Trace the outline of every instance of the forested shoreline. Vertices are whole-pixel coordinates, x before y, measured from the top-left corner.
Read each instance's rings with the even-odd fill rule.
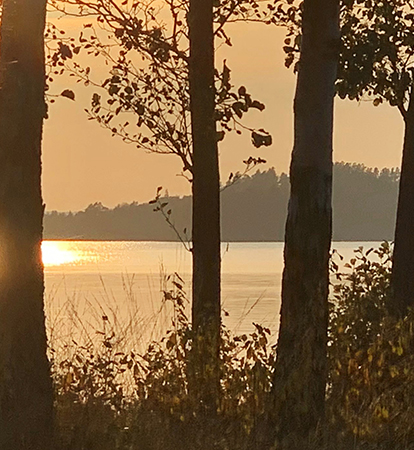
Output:
[[[393,239],[398,190],[399,172],[394,169],[371,169],[359,164],[337,163],[334,168],[333,202],[334,206],[333,223],[333,239],[341,241],[380,241]],[[289,177],[285,174],[278,175],[273,168],[242,178],[222,190],[222,241],[238,242],[261,241],[266,242],[283,241],[289,192]],[[154,203],[134,203],[119,205],[111,210],[100,203],[89,205],[84,211],[63,213],[54,211],[46,213],[44,221],[44,239],[176,241],[178,237],[160,212],[154,212]],[[191,197],[169,196],[162,200],[169,203],[165,208],[167,212],[171,209],[171,221],[185,240],[191,228]]]

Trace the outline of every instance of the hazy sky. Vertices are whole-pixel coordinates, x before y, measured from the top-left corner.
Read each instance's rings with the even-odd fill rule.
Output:
[[[169,193],[182,195],[190,192],[190,186],[184,178],[177,176],[182,166],[176,156],[148,154],[111,136],[110,132],[93,121],[88,121],[83,108],[88,107],[92,90],[76,86],[77,102],[61,98],[49,108],[49,118],[45,123],[43,153],[43,192],[47,210],[79,210],[94,202],[99,201],[110,207],[120,203],[136,201],[145,202],[153,197],[158,186],[168,189]],[[225,57],[232,71],[232,80],[235,85],[245,85],[253,97],[265,103],[267,108],[261,113],[254,111],[248,114],[246,123],[268,129],[273,136],[274,146],[258,150],[253,148],[248,134],[227,137],[220,145],[220,161],[223,182],[227,179],[229,173],[244,169],[242,160],[251,155],[261,156],[269,162],[260,168],[274,167],[278,173],[288,171],[292,146],[293,126],[292,108],[296,77],[284,65],[283,44],[284,30],[259,24],[232,25],[229,31],[234,44],[232,48],[220,48],[217,53],[217,66],[222,67],[222,61]],[[360,162],[368,166],[391,167],[400,166],[403,132],[403,123],[397,109],[386,106],[375,107],[369,102],[356,103],[337,99],[335,113],[334,157],[336,161]],[[52,89],[58,92],[68,86],[68,81],[58,79]]]

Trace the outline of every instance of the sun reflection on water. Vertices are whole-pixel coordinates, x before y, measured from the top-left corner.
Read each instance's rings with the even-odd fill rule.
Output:
[[[75,263],[80,259],[80,255],[76,252],[72,250],[69,250],[67,242],[55,241],[43,241],[41,246],[42,252],[42,257],[43,263],[45,267],[58,266],[65,264]]]

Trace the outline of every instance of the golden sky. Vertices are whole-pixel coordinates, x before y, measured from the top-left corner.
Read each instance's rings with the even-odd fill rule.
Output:
[[[43,192],[47,210],[71,211],[84,209],[88,204],[99,201],[110,208],[120,203],[136,201],[145,202],[153,197],[158,186],[168,189],[169,193],[182,195],[190,193],[190,186],[184,178],[177,176],[181,169],[180,161],[172,155],[148,154],[111,136],[110,132],[101,128],[95,121],[88,121],[83,109],[88,106],[93,91],[79,86],[73,86],[77,94],[76,102],[61,98],[50,106],[49,118],[45,123],[43,153]],[[249,124],[265,128],[271,132],[274,142],[273,146],[259,150],[253,149],[248,134],[227,137],[220,145],[222,180],[226,181],[229,173],[244,169],[242,161],[251,155],[261,156],[269,162],[261,168],[275,167],[278,173],[288,171],[292,146],[293,126],[292,108],[296,77],[284,65],[283,44],[284,30],[260,24],[237,24],[228,29],[232,37],[233,47],[220,48],[217,53],[217,66],[222,67],[222,61],[225,57],[232,71],[232,80],[235,85],[245,85],[252,96],[266,104],[266,109],[261,113],[257,111],[249,112],[247,119]],[[384,105],[375,108],[370,102],[357,103],[336,99],[335,115],[334,157],[336,161],[358,162],[373,167],[394,167],[400,165],[403,134],[403,122],[397,110]],[[57,80],[53,90],[57,92],[69,86],[66,80]]]

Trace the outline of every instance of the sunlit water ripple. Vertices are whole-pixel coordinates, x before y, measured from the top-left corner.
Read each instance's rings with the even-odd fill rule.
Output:
[[[191,254],[179,243],[163,242],[49,241],[44,241],[42,247],[45,268],[46,306],[49,326],[55,334],[64,326],[67,333],[75,333],[72,326],[69,330],[68,323],[78,319],[84,329],[90,327],[96,332],[103,315],[109,315],[112,321],[125,324],[133,318],[145,339],[156,337],[155,332],[162,333],[169,323],[170,310],[164,307],[162,291],[166,287],[162,280],[168,275],[177,272],[186,282],[185,291],[190,292],[191,264]],[[277,331],[279,318],[281,277],[283,266],[283,243],[231,243],[222,245],[222,294],[223,308],[228,314],[224,314],[224,322],[231,330],[243,333],[251,331],[253,322],[259,323]],[[353,250],[361,245],[365,248],[377,247],[380,243],[334,242],[333,247],[348,260],[353,254]]]

